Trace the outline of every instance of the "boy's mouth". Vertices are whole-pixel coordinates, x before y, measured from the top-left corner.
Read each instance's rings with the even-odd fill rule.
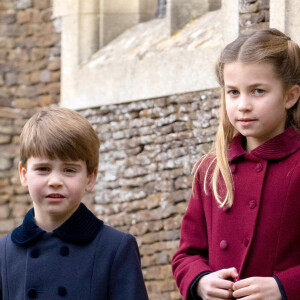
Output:
[[[64,198],[66,197],[60,194],[55,194],[57,193],[53,194],[50,194],[45,197],[48,198],[54,198],[61,199],[59,198]]]

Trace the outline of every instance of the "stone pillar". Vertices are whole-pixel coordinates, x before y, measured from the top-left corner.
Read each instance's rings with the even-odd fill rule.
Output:
[[[90,59],[91,55],[95,53],[99,48],[99,39],[100,35],[99,22],[99,0],[80,0],[80,5],[79,28],[79,59],[80,63],[86,62]]]
[[[56,18],[61,18],[61,59],[62,63],[61,76],[61,86],[63,87],[61,90],[61,99],[63,99],[66,92],[69,98],[77,96],[72,92],[76,90],[76,82],[74,74],[76,74],[80,60],[79,40],[80,32],[80,23],[79,19],[80,13],[80,0],[53,0],[53,16]]]
[[[107,44],[127,29],[137,24],[141,21],[149,20],[150,15],[154,16],[156,9],[156,0],[100,0],[100,46],[101,48]]]
[[[198,18],[203,15],[209,11],[209,0],[184,0],[186,1],[178,0],[167,0],[167,16],[170,33],[172,35],[182,28],[190,21],[194,19]]]
[[[223,35],[223,39],[224,45],[226,45],[236,39],[239,35],[239,0],[222,0],[222,9]]]
[[[62,18],[62,35],[63,51],[65,51],[67,59],[67,68],[88,61],[91,55],[99,49],[99,15],[98,0],[67,0],[63,1],[55,0],[53,4],[54,9],[53,13],[54,17],[58,17]]]
[[[300,20],[299,16],[300,12],[300,4],[299,0],[270,0],[270,28],[276,28],[290,36],[294,40],[300,45]]]

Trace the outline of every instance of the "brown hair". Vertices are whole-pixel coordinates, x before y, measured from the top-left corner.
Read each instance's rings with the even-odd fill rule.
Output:
[[[88,120],[78,113],[70,109],[59,107],[54,107],[42,111],[35,114],[28,120],[23,128],[20,138],[20,156],[22,164],[25,166],[27,161],[30,157],[38,157],[45,156],[51,159],[57,158],[64,161],[71,160],[81,160],[86,162],[88,174],[91,174],[94,170],[98,168],[100,142],[98,136]]]
[[[205,158],[213,158],[216,163],[210,164],[214,170],[210,181],[215,198],[220,206],[226,205],[231,206],[233,203],[233,184],[232,177],[227,158],[227,151],[229,145],[236,133],[235,129],[230,122],[226,113],[224,85],[224,65],[233,62],[256,63],[268,63],[272,64],[275,76],[281,80],[286,89],[294,85],[300,85],[300,49],[298,45],[283,33],[276,29],[261,30],[248,32],[240,36],[234,41],[226,46],[222,52],[216,65],[216,75],[221,88],[221,104],[220,121],[216,137],[214,148]],[[286,126],[293,126],[300,129],[300,103],[299,98],[297,102],[293,107],[288,110],[287,115]],[[222,200],[220,196],[216,185],[221,174],[226,188],[226,196]],[[208,178],[206,171],[205,180],[205,190],[207,190],[206,186]]]

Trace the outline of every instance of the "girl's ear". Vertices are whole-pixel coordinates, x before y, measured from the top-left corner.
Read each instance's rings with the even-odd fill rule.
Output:
[[[19,162],[19,166],[18,167],[20,179],[22,186],[27,186],[27,171],[25,167],[24,168],[21,162]]]
[[[288,89],[285,94],[285,107],[287,110],[294,106],[297,102],[299,98],[300,94],[300,87],[298,85],[294,85]]]
[[[88,174],[87,182],[85,190],[87,191],[85,192],[91,192],[96,182],[97,175],[98,171],[98,169],[94,169],[92,173],[90,174]]]

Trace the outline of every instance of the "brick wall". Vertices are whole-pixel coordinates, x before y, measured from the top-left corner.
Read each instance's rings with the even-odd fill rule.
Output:
[[[0,5],[0,155],[0,236],[12,230],[20,221],[31,204],[30,200],[25,189],[20,186],[17,170],[18,160],[18,142],[21,129],[26,120],[37,110],[44,106],[59,102],[60,86],[60,23],[51,19],[52,11],[50,0],[1,0]]]
[[[170,263],[172,256],[178,247],[179,242],[181,219],[186,209],[191,190],[192,179],[191,172],[194,164],[211,146],[216,130],[219,101],[219,90],[209,91],[192,93],[117,105],[103,106],[98,108],[82,111],[99,133],[101,139],[100,156],[100,165],[98,181],[94,190],[95,210],[97,216],[112,226],[123,231],[129,232],[136,236],[141,251],[144,277],[151,300],[182,299],[177,290],[171,271]]]
[[[186,208],[190,194],[192,180],[191,171],[194,164],[210,147],[216,131],[219,100],[219,90],[191,93],[116,105],[105,106],[81,111],[89,120],[98,132],[101,140],[99,177],[94,192],[86,198],[85,202],[94,207],[97,216],[115,228],[131,233],[136,236],[141,251],[143,272],[151,300],[181,299],[172,276],[170,264],[171,258],[178,247],[181,220]],[[59,102],[60,77],[60,21],[51,19],[51,0],[1,0],[0,5],[0,236],[11,231],[21,220],[31,204],[27,191],[20,186],[17,170],[19,134],[24,123],[34,112],[45,106]],[[248,27],[267,26],[268,14],[268,1],[246,1],[241,1],[240,10],[241,31]]]

